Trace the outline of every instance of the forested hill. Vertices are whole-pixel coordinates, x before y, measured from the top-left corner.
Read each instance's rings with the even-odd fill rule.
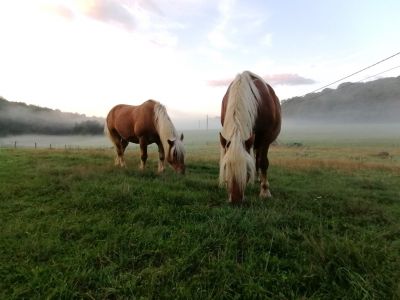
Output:
[[[393,78],[385,78],[363,83],[344,83],[339,85],[337,89],[326,89],[318,93],[308,94],[303,97],[297,97],[282,101],[282,110],[284,121],[309,122],[338,123],[400,123],[400,76]]]
[[[84,115],[75,113],[65,113],[60,111],[27,104],[19,102],[10,102],[0,96],[0,136],[22,134],[103,134],[104,118],[88,117]]]

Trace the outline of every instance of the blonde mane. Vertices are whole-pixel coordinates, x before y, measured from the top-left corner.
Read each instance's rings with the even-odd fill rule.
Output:
[[[184,147],[182,142],[178,136],[178,134],[173,124],[168,115],[165,107],[160,102],[156,102],[154,109],[154,115],[155,125],[161,140],[164,150],[165,154],[168,155],[169,144],[167,140],[175,140],[174,145],[171,150],[171,154],[175,149],[179,160],[185,153]]]
[[[246,70],[245,72],[238,74],[232,83],[229,89],[228,101],[225,116],[223,128],[221,134],[226,140],[230,142],[230,146],[225,150],[221,145],[220,170],[219,180],[221,185],[227,182],[231,182],[234,177],[241,189],[244,190],[248,177],[250,182],[254,182],[255,170],[255,162],[252,148],[249,154],[244,147],[244,142],[251,137],[257,114],[260,96],[258,90],[251,77],[255,77],[262,80],[260,77]]]

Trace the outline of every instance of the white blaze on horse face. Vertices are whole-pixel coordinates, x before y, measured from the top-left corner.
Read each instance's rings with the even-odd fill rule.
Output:
[[[234,204],[237,203],[244,201],[244,190],[238,183],[234,177],[233,179],[228,182],[229,201],[230,202]]]
[[[169,162],[176,172],[183,174],[185,173],[184,153],[182,139],[183,141],[183,134],[179,140],[175,138],[174,139],[170,139],[168,140],[169,148],[167,156],[167,161]]]

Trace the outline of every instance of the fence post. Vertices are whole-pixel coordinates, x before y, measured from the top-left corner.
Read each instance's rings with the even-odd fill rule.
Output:
[[[14,148],[17,148],[17,141],[15,141],[14,144]]]
[[[50,145],[50,149],[52,149],[51,143]]]
[[[35,149],[37,149],[37,142],[35,142]]]

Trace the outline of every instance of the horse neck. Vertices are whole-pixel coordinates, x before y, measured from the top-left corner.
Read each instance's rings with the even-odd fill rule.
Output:
[[[156,128],[158,134],[162,143],[165,152],[166,151],[167,151],[169,146],[168,141],[168,139],[172,139],[176,138],[177,140],[177,134],[176,130],[167,113],[165,108],[162,104],[158,103],[157,103],[154,108]]]

